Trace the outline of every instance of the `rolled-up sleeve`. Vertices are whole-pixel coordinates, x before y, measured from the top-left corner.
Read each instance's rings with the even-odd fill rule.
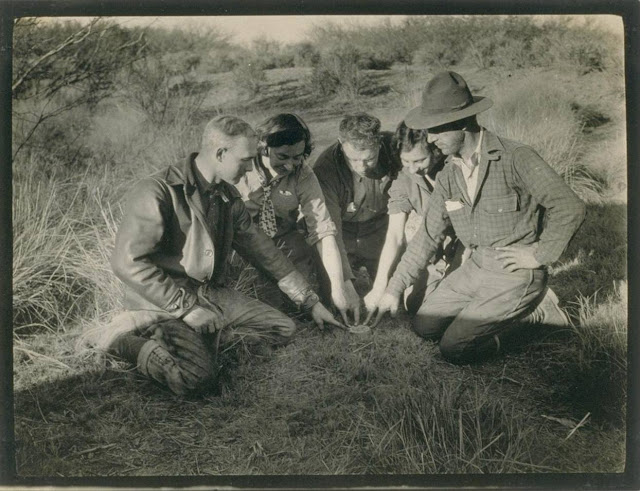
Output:
[[[354,279],[355,278],[348,260],[348,257],[342,236],[342,208],[340,204],[340,196],[338,176],[331,172],[327,172],[327,165],[321,165],[324,154],[318,160],[318,162],[314,168],[314,171],[317,177],[325,199],[325,203],[331,217],[336,227],[336,242],[340,253],[343,270],[343,274],[345,281]]]
[[[401,213],[410,213],[413,209],[407,189],[407,179],[400,173],[397,179],[394,180],[391,185],[388,192],[389,196],[388,203],[388,213],[389,215]]]
[[[513,164],[516,178],[520,180],[522,185],[545,210],[546,223],[540,235],[535,257],[540,264],[548,265],[557,260],[565,250],[569,242],[584,220],[586,209],[585,205],[558,174],[530,147],[524,146],[515,150]]]
[[[335,236],[337,232],[337,227],[332,219],[326,204],[324,196],[317,177],[310,168],[303,164],[300,169],[296,185],[302,212],[305,219],[308,234],[306,240],[309,245],[313,245],[325,237],[330,236]]]
[[[114,252],[111,258],[112,269],[118,278],[134,291],[153,304],[177,317],[179,317],[191,308],[195,301],[195,294],[186,291],[177,284],[172,277],[152,261],[153,254],[160,253],[166,226],[166,218],[171,212],[170,198],[159,181],[153,178],[148,178],[138,183],[129,194],[124,215],[116,236]]]
[[[413,238],[411,240],[393,276],[389,282],[386,291],[396,296],[400,295],[407,287],[411,285],[438,251],[445,238],[450,227],[450,223],[445,206],[445,192],[439,175],[435,189],[430,199],[430,204],[425,217]]]

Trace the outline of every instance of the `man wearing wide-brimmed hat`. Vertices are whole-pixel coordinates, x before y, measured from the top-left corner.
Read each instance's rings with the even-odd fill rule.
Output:
[[[420,275],[444,239],[447,228],[451,226],[464,246],[471,251],[470,258],[459,268],[450,274],[424,302],[413,319],[413,329],[426,339],[440,339],[439,346],[444,358],[457,363],[472,362],[497,353],[507,338],[536,323],[556,323],[553,319],[541,318],[535,310],[547,293],[547,266],[558,259],[584,219],[585,206],[555,171],[529,146],[497,136],[477,123],[476,115],[492,106],[491,99],[472,95],[464,79],[456,72],[443,72],[431,79],[423,89],[422,104],[409,112],[404,120],[409,128],[428,128],[428,142],[436,145],[447,157],[444,169],[439,173],[424,222],[415,235],[380,300],[377,321],[387,310],[395,315],[402,292]]]

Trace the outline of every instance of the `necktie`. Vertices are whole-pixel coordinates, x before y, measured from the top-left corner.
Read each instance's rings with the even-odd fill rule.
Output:
[[[265,234],[271,238],[275,236],[277,229],[274,206],[271,197],[272,187],[275,182],[269,183],[268,184],[266,175],[259,172],[262,188],[264,192],[263,202],[259,217],[259,226],[265,233]]]

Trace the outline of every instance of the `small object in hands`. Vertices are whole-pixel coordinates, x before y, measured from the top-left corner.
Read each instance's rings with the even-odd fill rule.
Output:
[[[348,329],[349,332],[355,334],[367,334],[371,333],[371,327],[365,324],[358,324],[356,325],[350,326]]]

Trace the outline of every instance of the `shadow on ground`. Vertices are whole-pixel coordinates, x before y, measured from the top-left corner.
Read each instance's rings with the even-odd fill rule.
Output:
[[[597,294],[598,299],[603,300],[615,291],[616,283],[627,279],[627,205],[622,203],[608,203],[604,204],[588,204],[586,218],[557,265],[553,269],[550,280],[550,285],[558,295],[563,305],[580,295],[587,297]]]

